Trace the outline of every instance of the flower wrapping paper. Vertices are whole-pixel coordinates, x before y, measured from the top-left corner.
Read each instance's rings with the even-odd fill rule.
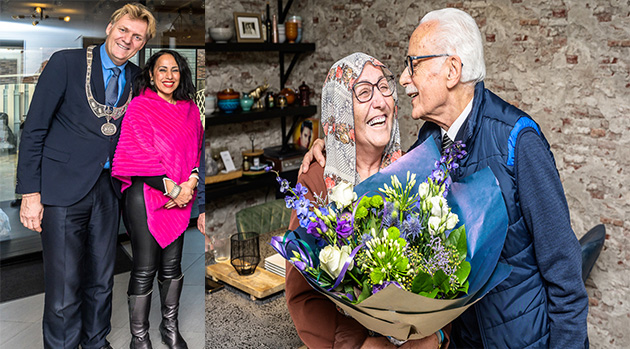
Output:
[[[498,262],[507,232],[508,219],[505,204],[498,183],[489,167],[451,184],[447,200],[453,212],[459,216],[460,224],[465,224],[467,240],[467,259],[471,264],[470,283],[468,295],[452,300],[432,299],[390,285],[358,304],[352,304],[335,296],[330,292],[324,289],[312,277],[303,274],[310,285],[326,296],[346,313],[370,330],[402,340],[423,338],[432,334],[452,321],[500,283],[509,275],[512,269],[509,265]],[[400,178],[406,178],[407,171],[414,172],[419,180],[414,189],[430,175],[440,154],[432,139],[429,139],[383,170],[367,179],[354,188],[359,197],[365,194],[373,195],[396,174]],[[313,237],[306,233],[303,227],[286,234],[284,240],[288,256],[292,256],[291,245],[308,245],[317,256],[320,251]]]

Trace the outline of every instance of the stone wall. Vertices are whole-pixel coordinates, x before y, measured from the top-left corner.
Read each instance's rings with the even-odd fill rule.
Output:
[[[627,1],[599,0],[586,2],[577,0],[528,1],[516,0],[451,2],[447,1],[303,0],[296,1],[289,13],[303,16],[305,41],[316,43],[316,51],[300,59],[287,85],[295,88],[303,81],[316,90],[313,102],[319,102],[321,86],[328,69],[337,59],[356,51],[363,51],[381,59],[397,76],[401,71],[409,37],[421,17],[430,10],[446,7],[457,7],[470,13],[479,25],[484,39],[487,70],[486,86],[500,96],[530,114],[540,125],[552,147],[568,201],[575,233],[579,238],[596,224],[605,223],[607,231],[606,244],[586,286],[590,297],[589,334],[593,348],[630,347],[630,299],[630,193],[626,184],[630,182],[630,127],[627,120],[630,113],[630,5]],[[267,79],[277,91],[279,86],[277,55],[272,53],[219,54],[208,52],[208,87],[213,93],[230,85],[238,90],[249,90]],[[208,131],[214,145],[226,145],[237,154],[249,143],[246,133],[256,132],[257,147],[279,144],[279,121],[215,127]],[[210,231],[234,230],[234,214],[239,208],[267,200],[262,193],[248,195],[246,201],[236,196],[208,206]],[[241,1],[207,5],[206,26],[233,25],[232,12],[259,12],[265,9],[263,1]],[[400,117],[403,149],[411,145],[421,124],[410,118],[411,110],[408,98],[401,96]]]

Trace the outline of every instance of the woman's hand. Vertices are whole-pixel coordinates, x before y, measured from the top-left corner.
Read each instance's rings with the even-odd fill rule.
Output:
[[[191,184],[191,180],[189,180],[180,184],[181,190],[178,196],[173,199],[176,205],[180,207],[186,207],[187,205],[193,198],[194,189],[196,188],[196,180],[194,179],[195,185]]]
[[[325,148],[325,144],[324,140],[320,139],[316,139],[313,144],[311,148],[304,156],[300,169],[300,173],[304,173],[308,172],[309,166],[314,158],[322,167],[325,167],[326,159],[324,154]]]
[[[176,206],[181,207],[186,207],[188,203],[192,200],[194,191],[197,182],[196,178],[192,178],[187,181],[180,184],[181,189],[179,193],[176,198],[172,198],[163,206],[167,209],[170,209]],[[166,183],[166,191],[171,193],[176,184],[171,180],[169,179],[165,181]]]

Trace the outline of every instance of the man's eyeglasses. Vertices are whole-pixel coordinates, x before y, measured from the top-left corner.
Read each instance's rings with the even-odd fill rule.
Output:
[[[383,97],[389,97],[394,93],[395,89],[395,79],[393,75],[388,75],[380,78],[375,84],[365,81],[358,82],[353,85],[352,89],[357,100],[362,103],[370,101],[372,99],[375,86],[379,90]]]
[[[414,60],[418,60],[434,58],[439,57],[450,56],[450,54],[437,54],[433,55],[415,56],[407,56],[404,63],[406,68],[408,69],[410,77],[411,76],[413,76],[414,72],[414,67],[413,62]]]

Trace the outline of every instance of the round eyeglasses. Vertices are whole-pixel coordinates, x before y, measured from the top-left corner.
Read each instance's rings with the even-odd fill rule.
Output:
[[[413,76],[414,72],[414,68],[413,61],[416,60],[430,59],[432,58],[450,56],[450,54],[434,54],[434,55],[412,56],[406,56],[406,57],[404,64],[406,69],[407,67],[410,76]]]
[[[374,92],[374,87],[376,87],[382,95],[383,97],[387,97],[391,96],[394,92],[396,87],[395,84],[395,78],[391,74],[386,76],[382,76],[374,85],[370,82],[366,81],[361,81],[356,83],[351,87],[357,100],[362,103],[370,101],[372,99]]]

